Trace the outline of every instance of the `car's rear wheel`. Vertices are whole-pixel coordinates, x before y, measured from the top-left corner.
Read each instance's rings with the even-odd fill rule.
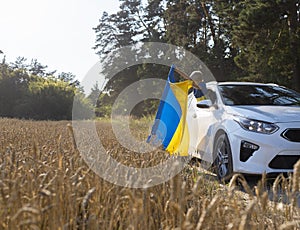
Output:
[[[217,136],[214,146],[214,156],[215,160],[214,161],[215,171],[219,180],[224,182],[228,181],[231,177],[233,172],[232,159],[232,154],[229,140],[226,134],[222,133]]]

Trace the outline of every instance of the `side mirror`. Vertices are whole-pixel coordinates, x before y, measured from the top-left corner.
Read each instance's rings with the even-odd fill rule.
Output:
[[[200,108],[210,108],[212,105],[212,101],[208,99],[204,99],[206,100],[202,100],[198,102],[197,103],[197,107]]]

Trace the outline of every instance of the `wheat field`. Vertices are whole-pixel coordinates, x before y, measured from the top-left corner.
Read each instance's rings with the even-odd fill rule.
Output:
[[[146,189],[136,189],[118,186],[104,180],[91,170],[82,158],[74,143],[72,126],[69,121],[30,121],[11,119],[0,119],[0,229],[191,229],[300,229],[300,214],[298,206],[300,164],[295,165],[295,173],[288,178],[278,177],[271,185],[267,183],[265,177],[254,186],[249,186],[242,176],[235,175],[229,184],[220,184],[213,175],[199,169],[199,163],[190,163],[176,176],[169,181]],[[97,126],[99,135],[108,152],[124,164],[139,166],[147,166],[162,160],[167,156],[161,149],[149,154],[141,154],[137,156],[135,152],[126,151],[116,142],[108,121],[98,121]],[[132,127],[138,137],[142,136],[143,122],[132,122]]]

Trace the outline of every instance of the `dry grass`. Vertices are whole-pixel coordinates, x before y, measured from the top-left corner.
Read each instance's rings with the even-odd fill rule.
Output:
[[[279,177],[268,190],[264,179],[254,188],[248,186],[242,177],[235,176],[229,185],[220,185],[216,180],[205,173],[199,171],[196,165],[189,165],[178,175],[168,182],[146,189],[134,189],[116,186],[105,181],[88,168],[73,143],[72,128],[67,122],[42,122],[24,121],[9,119],[0,119],[0,229],[300,229],[300,220],[298,204],[300,164],[296,166],[296,173],[290,178]],[[107,122],[99,121],[98,125],[100,135],[104,144],[118,160],[131,165],[147,166],[162,160],[167,156],[161,150],[156,153],[137,155],[129,151],[122,158],[118,154],[121,148],[115,140]],[[237,180],[247,193],[240,191],[235,187]],[[272,202],[268,197],[272,191],[276,195],[272,197],[279,202]],[[138,131],[141,124],[132,124]],[[289,201],[288,205],[282,203],[284,199]],[[278,195],[279,189],[286,196]],[[152,162],[152,158],[157,159]]]

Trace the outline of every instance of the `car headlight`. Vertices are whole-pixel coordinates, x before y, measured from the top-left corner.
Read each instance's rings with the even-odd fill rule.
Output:
[[[275,132],[279,129],[279,127],[272,123],[256,120],[246,118],[242,117],[237,117],[236,116],[235,121],[237,121],[242,128],[248,131],[250,131],[265,134],[271,134]]]

